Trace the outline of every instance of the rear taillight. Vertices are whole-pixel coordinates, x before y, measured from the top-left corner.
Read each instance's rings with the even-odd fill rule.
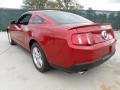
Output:
[[[72,35],[72,43],[75,45],[90,45],[94,44],[94,39],[92,33],[83,33],[81,34],[76,34]]]

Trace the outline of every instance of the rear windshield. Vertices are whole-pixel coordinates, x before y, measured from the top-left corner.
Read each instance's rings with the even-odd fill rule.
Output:
[[[59,11],[46,11],[43,13],[55,21],[60,24],[72,24],[85,23],[93,23],[93,22],[81,16],[71,13]]]

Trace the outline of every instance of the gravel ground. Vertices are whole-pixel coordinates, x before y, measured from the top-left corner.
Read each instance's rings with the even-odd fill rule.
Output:
[[[32,62],[31,55],[26,51],[18,46],[10,46],[8,42],[7,35],[4,31],[4,33],[0,32],[0,90],[120,90],[120,32],[115,32],[116,34],[116,38],[118,39],[117,44],[117,51],[115,55],[109,60],[105,63],[97,67],[90,70],[84,74],[82,75],[79,73],[70,74],[62,71],[56,70],[52,70],[44,74],[40,73],[35,69],[33,64]]]

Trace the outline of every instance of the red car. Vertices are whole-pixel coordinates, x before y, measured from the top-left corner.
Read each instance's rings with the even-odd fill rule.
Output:
[[[43,10],[39,11],[29,11],[25,13],[20,17],[18,21],[12,21],[10,25],[8,27],[8,33],[9,41],[11,45],[18,44],[24,48],[30,51],[32,55],[34,64],[38,71],[42,72],[46,72],[47,71],[52,67],[58,68],[72,72],[75,72],[84,71],[101,64],[108,60],[110,57],[114,55],[115,51],[115,45],[116,41],[111,25],[107,24],[101,24],[95,23],[81,16],[74,14],[66,12],[53,10]]]

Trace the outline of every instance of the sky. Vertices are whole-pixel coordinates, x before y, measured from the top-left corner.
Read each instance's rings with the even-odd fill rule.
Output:
[[[120,0],[76,0],[77,2],[84,6],[84,9],[87,9],[91,7],[92,8],[95,10],[105,10],[116,11],[120,11]],[[0,7],[5,8],[21,8],[21,7],[23,4],[23,0],[0,0]]]
[[[86,9],[87,9],[91,7],[92,8],[96,10],[107,10],[116,11],[120,11],[120,0],[75,0],[78,2],[85,7],[83,8]]]
[[[23,0],[0,0],[0,7],[5,8],[21,8],[21,7]]]

